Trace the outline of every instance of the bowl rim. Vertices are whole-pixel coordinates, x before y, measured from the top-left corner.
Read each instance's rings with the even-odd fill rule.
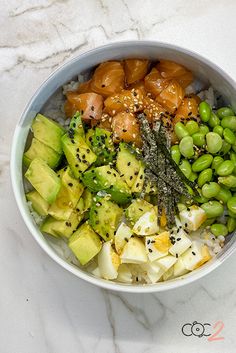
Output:
[[[147,40],[127,40],[125,41],[111,42],[107,44],[96,47],[78,55],[62,64],[49,75],[40,85],[26,105],[17,122],[12,140],[11,154],[10,159],[10,172],[13,191],[16,202],[21,215],[30,233],[45,252],[58,264],[71,273],[89,283],[105,289],[122,292],[135,293],[147,293],[167,291],[193,282],[208,274],[215,269],[227,258],[232,254],[235,248],[229,248],[223,259],[214,258],[214,261],[209,263],[185,276],[172,281],[161,282],[154,284],[147,284],[141,285],[120,283],[112,281],[108,281],[92,276],[81,269],[69,263],[58,255],[47,242],[42,240],[39,235],[41,233],[37,225],[33,223],[33,219],[29,212],[25,209],[19,188],[18,187],[16,177],[16,157],[17,143],[21,133],[21,128],[20,124],[25,118],[30,110],[32,103],[36,100],[38,95],[42,92],[49,82],[55,78],[60,71],[64,70],[75,62],[104,50],[130,46],[130,45],[138,47],[147,46],[159,47],[176,51],[187,55],[199,61],[204,63],[219,73],[236,91],[236,82],[223,70],[219,66],[203,56],[193,51],[180,46],[161,41]]]

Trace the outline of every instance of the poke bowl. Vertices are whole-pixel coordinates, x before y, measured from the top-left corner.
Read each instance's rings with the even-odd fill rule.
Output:
[[[217,66],[197,54],[176,46],[152,41],[129,41],[110,44],[94,49],[75,58],[60,67],[44,82],[31,99],[16,126],[12,147],[11,162],[11,176],[14,193],[21,214],[31,234],[50,257],[63,267],[80,278],[101,287],[113,290],[138,293],[162,291],[179,287],[202,277],[218,266],[235,250],[236,206],[236,86],[234,81]]]

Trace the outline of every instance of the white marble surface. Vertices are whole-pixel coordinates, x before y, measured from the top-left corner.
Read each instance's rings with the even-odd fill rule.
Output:
[[[68,273],[47,257],[31,237],[21,218],[13,197],[9,177],[9,155],[14,126],[23,108],[39,84],[59,65],[70,58],[91,48],[107,42],[128,39],[155,39],[181,45],[193,50],[209,58],[220,66],[236,79],[236,29],[235,22],[236,0],[161,0],[40,0],[1,0],[0,5],[0,21],[1,25],[0,40],[0,108],[1,112],[0,147],[0,235],[0,353],[63,353],[67,352],[128,353],[145,353],[149,352],[174,353],[234,353],[236,344],[236,278],[235,274],[236,262],[236,254],[211,274],[196,283],[174,291],[158,294],[135,295],[112,293],[91,286]],[[225,326],[222,334],[225,340],[209,342],[206,337],[186,337],[181,334],[182,324],[195,320],[212,324],[221,319]]]

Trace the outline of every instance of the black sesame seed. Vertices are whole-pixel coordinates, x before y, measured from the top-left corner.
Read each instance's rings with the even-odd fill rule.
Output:
[[[89,153],[90,153],[90,149],[86,149],[86,152]]]
[[[136,187],[139,187],[140,184],[138,183],[137,182]]]
[[[91,110],[94,111],[94,106],[91,106]]]
[[[138,175],[138,172],[137,171],[133,174]]]
[[[152,253],[152,249],[149,248],[148,250],[151,254]]]
[[[192,252],[192,253],[195,257],[196,253],[193,251]]]
[[[98,219],[95,223],[96,224],[98,225],[99,223]]]
[[[127,166],[130,166],[131,164],[131,162],[129,162],[128,161]]]
[[[133,178],[133,176],[130,176],[130,180],[134,179]]]
[[[178,254],[176,254],[176,258],[178,258]]]
[[[104,88],[105,86],[105,84],[102,84],[101,87]]]
[[[72,187],[73,185],[74,184],[70,182],[69,184],[68,182],[68,186]]]

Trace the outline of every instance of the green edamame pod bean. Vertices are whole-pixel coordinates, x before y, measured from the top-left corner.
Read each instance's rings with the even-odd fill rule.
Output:
[[[191,173],[188,179],[193,182],[198,178],[198,174],[194,172],[191,172]]]
[[[185,176],[188,178],[190,177],[191,173],[192,172],[190,163],[186,160],[185,159],[181,161],[179,165],[179,167]]]
[[[212,225],[216,220],[216,218],[210,218],[208,219],[203,223],[201,227],[204,228],[205,228]]]
[[[224,117],[221,122],[221,126],[224,128],[228,128],[234,131],[236,131],[236,116],[226,116],[228,117]]]
[[[230,153],[230,159],[236,166],[236,153],[232,151]]]
[[[236,143],[231,146],[233,151],[236,152]]]
[[[174,128],[174,130],[179,140],[181,140],[183,137],[188,136],[189,136],[189,134],[187,130],[184,125],[185,124],[183,124],[180,122],[176,123],[176,124]]]
[[[221,136],[222,137],[223,136],[223,132],[224,130],[222,126],[218,125],[217,125],[213,128],[213,132],[214,132]]]
[[[193,138],[190,136],[186,136],[182,138],[179,144],[179,149],[181,154],[186,158],[190,158],[194,156],[193,142]]]
[[[199,146],[197,147],[201,147],[205,145],[206,143],[205,139],[205,135],[203,133],[197,132],[198,133],[194,133],[192,136],[194,145]]]
[[[204,203],[208,202],[209,200],[205,197],[203,196],[201,190],[198,190],[199,196],[195,196],[194,199],[195,202],[203,204]]]
[[[193,120],[191,120],[187,122],[185,126],[185,127],[187,130],[189,134],[189,135],[193,135],[195,133],[199,131],[199,126],[197,122]]]
[[[227,202],[232,196],[232,194],[230,190],[222,186],[221,185],[220,190],[216,196],[215,197],[218,201],[222,201],[223,203],[227,203]]]
[[[234,196],[233,196],[228,200],[227,204],[228,210],[235,214],[236,214],[236,197]]]
[[[227,154],[230,150],[231,149],[231,145],[224,140],[223,140],[222,144],[222,148],[220,149],[219,154],[223,156]]]
[[[210,167],[211,164],[213,160],[213,156],[209,154],[205,154],[196,159],[195,161],[192,165],[192,171],[196,172],[200,172],[205,169],[209,167]]]
[[[181,154],[179,148],[179,146],[177,145],[173,145],[171,148],[171,156],[174,161],[178,166],[181,158]]]
[[[223,136],[225,141],[230,144],[233,145],[236,141],[236,137],[234,133],[231,129],[227,128],[225,128],[223,132]]]
[[[208,122],[210,118],[211,114],[211,108],[209,104],[206,102],[204,101],[199,104],[199,113],[202,121],[204,122]]]
[[[236,227],[236,219],[231,217],[229,217],[227,221],[227,224],[228,232],[231,233],[234,231],[235,231]]]
[[[204,184],[202,188],[202,195],[207,198],[211,198],[216,196],[220,190],[220,185],[215,182],[211,182]]]
[[[201,124],[199,127],[199,133],[204,134],[202,135],[206,135],[209,131],[209,127],[207,125]]]
[[[222,147],[223,142],[221,136],[214,132],[208,132],[206,136],[207,148],[208,152],[214,154],[218,152]]]
[[[215,156],[212,163],[211,168],[214,170],[216,170],[218,167],[224,160],[223,158],[219,156]]]
[[[235,218],[236,220],[236,214],[235,214],[229,210],[228,211],[228,216],[232,217],[230,218]]]
[[[224,224],[218,223],[216,223],[211,226],[211,231],[216,237],[221,235],[222,236],[226,236],[228,233],[228,229]]]
[[[220,202],[213,200],[212,201],[208,201],[208,202],[201,205],[201,208],[206,212],[207,218],[213,218],[218,217],[222,215],[224,211],[224,208]]]
[[[234,115],[234,111],[229,107],[221,107],[223,108],[219,108],[217,111],[217,113],[218,117],[222,119],[223,118],[227,116],[232,116]]]
[[[224,160],[226,161],[222,162],[216,170],[216,173],[220,176],[227,176],[231,174],[233,172],[234,168],[234,163],[230,160]]]
[[[213,173],[211,168],[208,168],[202,171],[201,172],[198,177],[198,182],[197,180],[199,187],[202,187],[206,182],[210,182],[212,178],[212,175]]]
[[[227,175],[229,176],[220,177],[218,178],[218,182],[223,185],[229,188],[235,188],[236,186],[236,176],[232,175]]]
[[[212,112],[210,118],[208,122],[208,125],[212,128],[213,128],[218,125],[220,125],[220,120],[216,114]]]

